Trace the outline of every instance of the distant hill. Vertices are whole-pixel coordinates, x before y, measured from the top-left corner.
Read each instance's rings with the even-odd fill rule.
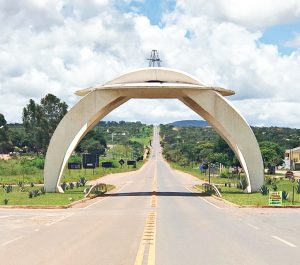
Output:
[[[203,120],[182,120],[180,121],[176,121],[172,123],[169,124],[177,127],[201,127],[210,126],[208,122]]]

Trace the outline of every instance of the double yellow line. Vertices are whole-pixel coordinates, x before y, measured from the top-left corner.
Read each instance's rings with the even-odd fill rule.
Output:
[[[144,229],[142,238],[138,251],[134,265],[140,265],[144,264],[151,265],[155,265],[155,261],[156,239],[156,215],[155,209],[157,205],[157,198],[156,194],[157,188],[157,163],[155,163],[154,175],[152,187],[152,194],[150,204],[151,209],[152,209],[148,214],[145,227]],[[148,257],[146,257],[145,252],[148,253]],[[147,259],[147,263],[144,263],[144,259],[146,261]]]

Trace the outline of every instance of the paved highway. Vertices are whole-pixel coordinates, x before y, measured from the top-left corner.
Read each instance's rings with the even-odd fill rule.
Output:
[[[118,189],[104,197],[97,198],[74,208],[65,210],[40,210],[0,209],[0,264],[25,264],[82,264],[133,265],[150,264],[165,265],[206,264],[210,265],[245,264],[300,264],[300,211],[296,209],[250,209],[233,207],[215,199],[202,197],[193,192],[192,186],[200,182],[195,178],[187,174],[172,170],[162,159],[157,128],[153,140],[153,151],[148,162],[139,171],[107,176],[101,179],[105,182],[115,184]]]

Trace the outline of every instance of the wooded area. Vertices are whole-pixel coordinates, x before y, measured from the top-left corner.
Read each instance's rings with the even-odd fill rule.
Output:
[[[226,166],[235,166],[239,164],[238,160],[226,142],[210,127],[175,127],[171,125],[160,125],[160,132],[162,140],[161,143],[164,148],[163,153],[165,157],[168,161],[175,162],[182,166],[186,166],[204,162],[220,163]],[[254,133],[258,141],[261,151],[265,166],[270,165],[281,165],[283,162],[283,158],[285,149],[293,148],[300,145],[300,129],[283,128],[275,127],[252,127]]]

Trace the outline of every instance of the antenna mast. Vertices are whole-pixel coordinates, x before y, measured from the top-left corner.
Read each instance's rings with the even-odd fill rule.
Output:
[[[146,59],[149,60],[149,67],[155,67],[155,66],[159,67],[161,66],[160,63],[162,62],[159,57],[158,54],[157,50],[152,50],[151,53],[150,58]]]

